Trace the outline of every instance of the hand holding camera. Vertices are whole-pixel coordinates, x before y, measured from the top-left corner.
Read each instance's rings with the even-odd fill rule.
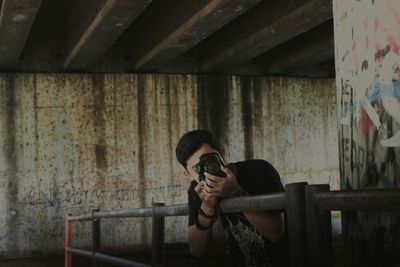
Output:
[[[202,202],[201,208],[206,214],[211,216],[211,215],[215,213],[215,209],[218,201],[217,197],[209,193],[204,189],[205,187],[205,181],[200,181],[197,185],[194,190],[198,195]]]
[[[199,177],[199,181],[204,181],[206,177],[204,173],[210,173],[208,174],[219,176],[224,178],[225,174],[221,169],[221,165],[225,167],[225,165],[220,157],[221,156],[217,153],[208,153],[200,156],[199,161],[194,167],[195,171],[198,175]]]
[[[214,197],[218,197],[222,198],[231,196],[241,189],[241,188],[237,182],[235,174],[226,166],[220,157],[218,153],[209,153],[201,156],[198,164],[195,165],[195,170],[199,177],[200,182],[198,186],[201,184],[203,186],[201,190],[206,192],[206,198]]]

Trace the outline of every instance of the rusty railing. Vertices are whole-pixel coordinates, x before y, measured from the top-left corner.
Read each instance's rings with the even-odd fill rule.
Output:
[[[225,199],[220,202],[221,211],[225,213],[232,212],[240,212],[254,210],[285,210],[289,244],[291,266],[301,267],[310,266],[332,266],[332,235],[331,210],[350,211],[358,210],[363,211],[400,211],[400,189],[392,189],[359,190],[349,191],[329,191],[329,185],[308,185],[304,182],[288,184],[285,192],[263,195]],[[163,266],[165,262],[164,237],[165,217],[172,216],[183,216],[188,214],[188,208],[187,204],[167,206],[161,203],[154,203],[153,207],[116,211],[101,211],[95,210],[89,214],[74,216],[67,216],[66,220],[65,243],[65,267],[72,267],[72,254],[92,258],[94,267],[98,261],[108,262],[119,266]],[[100,236],[100,219],[115,218],[127,218],[129,217],[152,217],[152,259],[150,265],[124,259],[101,253]],[[92,221],[92,251],[72,248],[72,224],[76,221]]]
[[[400,189],[379,189],[357,190],[335,191],[329,191],[329,185],[306,185],[306,192],[307,227],[308,253],[308,266],[313,267],[326,266],[328,267],[333,265],[331,211],[337,210],[340,211],[400,211]]]
[[[154,203],[153,207],[116,211],[103,211],[95,210],[89,214],[74,216],[69,215],[66,217],[65,230],[65,267],[72,267],[72,255],[76,255],[91,258],[93,266],[96,266],[97,261],[102,261],[114,264],[118,266],[140,267],[151,266],[163,266],[165,261],[164,242],[164,232],[165,222],[164,218],[170,216],[183,216],[188,214],[188,206],[185,204],[166,206],[162,203]],[[263,195],[225,199],[220,202],[221,211],[225,213],[232,212],[238,212],[260,210],[286,210],[286,215],[291,249],[296,248],[296,252],[291,254],[291,262],[295,262],[294,266],[306,266],[306,253],[302,249],[306,241],[306,224],[305,209],[304,205],[305,201],[305,187],[307,183],[294,183],[286,186],[286,192]],[[151,265],[133,261],[101,253],[100,219],[115,218],[127,218],[130,217],[152,217],[152,256]],[[72,248],[72,224],[77,221],[91,221],[92,225],[92,251]]]

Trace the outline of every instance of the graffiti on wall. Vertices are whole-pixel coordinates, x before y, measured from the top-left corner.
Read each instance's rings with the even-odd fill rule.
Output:
[[[400,170],[399,164],[397,159],[400,143],[400,3],[396,1],[366,1],[347,1],[343,4],[337,1],[335,23],[337,71],[337,83],[340,112],[339,116],[340,120],[342,140],[341,144],[343,156],[342,163],[342,172],[347,177],[342,182],[342,187],[361,188],[370,186],[375,187],[397,187],[400,181],[396,175]]]
[[[341,189],[384,188],[399,188],[400,182],[400,2],[393,0],[382,1],[366,0],[352,0],[348,1],[334,0],[336,76],[339,112],[339,133],[341,185]],[[389,213],[374,213],[354,212],[343,214],[343,230],[346,241],[345,246],[346,256],[353,266],[398,266],[399,257],[395,255],[399,248],[398,243],[400,223],[399,216]]]

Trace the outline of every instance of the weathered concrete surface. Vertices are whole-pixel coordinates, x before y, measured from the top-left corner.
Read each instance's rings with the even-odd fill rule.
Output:
[[[287,183],[306,180],[311,183],[329,182],[332,188],[338,189],[338,163],[336,105],[333,81],[329,80],[309,79],[263,78],[233,77],[227,79],[216,77],[207,77],[202,80],[203,88],[200,92],[200,105],[201,111],[199,121],[201,127],[212,129],[225,145],[226,157],[231,161],[237,161],[246,158],[265,158],[276,166]]]
[[[400,75],[399,69],[400,63],[400,2],[392,0],[384,1],[355,0],[345,1],[335,0],[334,6],[337,87],[340,128],[339,140],[340,150],[341,189],[375,188],[398,188],[400,184]],[[344,216],[344,231],[346,238],[348,262],[356,266],[400,266],[400,259],[398,252],[400,248],[400,216],[394,214],[386,213],[357,213]]]
[[[63,224],[66,213],[79,214],[89,212],[93,207],[105,210],[150,206],[152,201],[171,204],[187,202],[186,190],[189,183],[181,174],[181,168],[175,160],[174,151],[175,144],[184,132],[201,127],[211,128],[225,146],[227,161],[234,161],[250,158],[264,158],[276,166],[286,181],[328,182],[337,189],[338,165],[335,88],[332,80],[218,76],[164,75],[127,75],[18,74],[0,76],[0,252],[3,258],[47,254],[61,250],[63,246]],[[130,245],[149,244],[151,236],[149,221],[144,219],[105,220],[102,224],[103,246],[123,249]],[[166,242],[185,242],[187,218],[167,218]],[[74,226],[74,244],[82,248],[90,245],[90,225],[86,223]]]

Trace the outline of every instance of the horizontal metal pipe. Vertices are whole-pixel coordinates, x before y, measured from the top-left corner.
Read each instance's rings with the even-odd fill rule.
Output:
[[[159,207],[142,208],[127,210],[115,211],[111,211],[95,212],[94,215],[95,218],[110,218],[143,217],[162,216],[183,216],[188,214],[188,204],[180,204],[178,205],[174,205]]]
[[[72,252],[71,253],[85,257],[98,259],[99,260],[120,266],[129,267],[149,267],[152,265],[149,265],[137,262],[124,259],[97,252],[93,253],[90,251],[83,250],[74,248],[70,248],[66,250],[70,252]]]
[[[93,253],[90,251],[80,249],[72,248],[67,248],[66,250],[71,253],[74,254],[85,257],[91,258],[93,257]]]
[[[337,210],[348,211],[352,210],[369,211],[375,211],[379,210],[384,211],[400,211],[400,189],[374,189],[372,190],[363,190],[341,191],[319,192],[314,194],[313,200],[313,204],[317,205],[320,209],[331,210]]]
[[[82,214],[84,215],[71,216],[68,218],[67,219],[67,220],[72,221],[90,221],[92,217],[92,215],[90,214]]]
[[[220,205],[223,212],[237,212],[253,210],[280,210],[285,208],[285,192],[276,193],[265,195],[242,197],[226,199],[221,201]],[[174,205],[159,207],[140,208],[127,210],[113,211],[102,211],[93,213],[93,218],[116,218],[139,217],[144,217],[159,216],[183,216],[188,214],[188,204],[177,204],[179,205]],[[69,220],[76,221],[86,221],[91,220],[91,214],[84,214],[86,215],[73,216],[69,217]]]
[[[134,209],[115,211],[102,211],[94,213],[94,217],[97,218],[119,218],[138,217],[151,217],[153,214],[153,208],[137,208],[139,209]]]
[[[281,193],[276,193],[265,195],[252,196],[244,197],[240,197],[221,200],[220,204],[221,210],[226,213],[233,212],[251,211],[260,210],[280,210],[285,209],[285,193],[283,192]]]
[[[125,210],[115,211],[102,211],[93,213],[94,218],[116,218],[139,217],[152,217],[153,215],[158,216],[183,216],[188,214],[188,204],[179,204],[177,205],[173,205],[161,207],[155,207],[153,210],[153,207],[145,208],[141,208]],[[68,219],[75,221],[86,221],[91,220],[91,214],[86,214],[84,215],[72,216]]]
[[[188,206],[188,204],[180,204],[176,205],[172,205],[159,207],[154,207],[155,216],[183,216],[188,215],[189,211]]]

